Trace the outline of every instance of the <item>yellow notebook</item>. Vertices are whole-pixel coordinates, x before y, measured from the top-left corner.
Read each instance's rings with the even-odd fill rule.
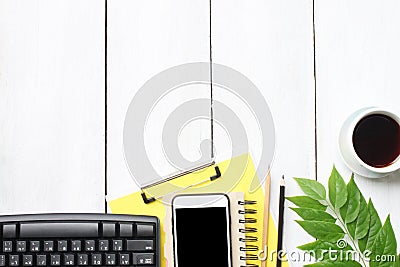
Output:
[[[251,246],[253,250],[255,245],[260,249],[264,248],[262,242],[264,211],[264,195],[263,188],[260,184],[255,174],[255,169],[249,154],[245,154],[217,164],[223,176],[215,181],[188,188],[179,193],[217,193],[244,192],[244,199],[252,202],[246,208],[257,211],[249,216],[255,218],[256,222],[253,221],[244,227],[258,229],[250,235],[258,238],[254,241],[245,243]],[[168,203],[172,197],[171,195],[162,199],[149,204],[144,204],[140,191],[111,201],[110,200],[109,205],[113,213],[122,214],[136,214],[157,216],[160,220],[161,230],[161,267],[173,267],[172,232],[171,208]],[[147,194],[155,196],[163,195],[162,191],[168,191],[169,189],[176,189],[177,185],[184,189],[188,184],[195,184],[200,181],[204,181],[204,177],[209,177],[215,174],[214,166],[211,166],[205,170],[189,174],[169,182],[165,185],[151,189]],[[269,252],[276,249],[277,239],[277,231],[270,212],[269,220],[268,239],[268,248]],[[271,267],[276,265],[275,259],[272,260],[269,254],[265,266]],[[253,264],[261,266],[261,261],[253,257],[249,257],[255,260],[247,260],[247,264]],[[258,251],[250,251],[246,253],[257,256]],[[282,266],[288,266],[287,262],[282,262]],[[236,239],[231,242],[238,242]],[[236,246],[240,247],[241,243]]]

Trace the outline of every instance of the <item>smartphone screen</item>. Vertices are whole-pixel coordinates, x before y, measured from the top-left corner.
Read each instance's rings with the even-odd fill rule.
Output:
[[[180,208],[175,210],[176,244],[178,267],[185,267],[202,266],[229,267],[229,263],[228,238],[227,234],[229,225],[227,221],[227,207],[203,207],[201,208]]]

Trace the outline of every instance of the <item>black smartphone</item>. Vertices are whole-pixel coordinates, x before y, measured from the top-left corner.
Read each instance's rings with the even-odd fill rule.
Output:
[[[179,195],[174,198],[172,202],[174,249],[174,257],[175,267],[193,267],[197,266],[218,267],[232,267],[231,246],[229,198],[223,194],[203,194],[199,195]]]

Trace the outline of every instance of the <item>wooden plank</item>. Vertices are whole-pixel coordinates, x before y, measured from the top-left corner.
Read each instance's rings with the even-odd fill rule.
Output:
[[[1,1],[0,6],[0,186],[0,213],[57,212],[100,212],[104,211],[104,76],[104,1],[42,1]]]
[[[396,11],[400,8],[400,3],[394,0],[381,2],[372,1],[344,0],[337,1],[316,1],[316,61],[317,79],[318,171],[318,177],[326,185],[333,163],[348,181],[351,171],[346,167],[339,153],[338,144],[338,137],[342,123],[352,113],[361,108],[371,106],[381,106],[400,114],[399,97],[400,80],[397,69],[400,58],[398,31],[400,19]],[[383,220],[391,212],[391,219],[397,237],[400,232],[400,216],[397,204],[400,200],[400,192],[399,173],[386,178],[374,180],[361,177],[356,174],[356,181],[367,200],[370,196]]]
[[[271,206],[272,214],[277,218],[278,205],[279,183],[281,177],[284,173],[287,181],[287,196],[301,193],[291,177],[304,177],[315,178],[314,135],[314,91],[313,68],[313,32],[312,1],[212,1],[212,48],[213,62],[223,64],[235,69],[249,78],[259,89],[269,105],[275,122],[276,148],[274,159],[272,164],[271,183]],[[237,99],[224,97],[221,88],[214,88],[215,99],[219,99],[236,111],[248,132],[249,147],[255,162],[258,162],[261,151],[260,143],[255,140],[260,138],[257,127],[248,123],[246,112]],[[295,251],[295,247],[310,239],[293,220],[299,218],[292,212],[286,212],[285,217],[285,247],[289,252]],[[217,152],[228,151],[232,148],[221,130],[216,129],[216,144],[226,144],[217,148]],[[291,266],[303,266],[302,262],[293,262]],[[221,119],[217,111],[215,111],[215,120]]]
[[[108,195],[110,199],[138,190],[138,186],[133,180],[125,163],[123,145],[123,132],[125,115],[132,99],[145,82],[157,74],[171,67],[185,63],[201,61],[207,62],[209,58],[209,7],[208,2],[199,0],[191,1],[180,0],[176,1],[129,1],[109,1],[108,6],[108,149]],[[160,102],[156,103],[155,108],[149,116],[145,130],[145,146],[150,162],[159,175],[167,175],[175,170],[165,158],[161,136],[166,118],[182,103],[190,99],[203,98],[210,99],[210,91],[209,86],[192,85],[184,87],[183,90],[167,94]],[[210,122],[196,122],[190,129],[184,130],[178,142],[183,155],[195,160],[198,156],[198,148],[202,139],[210,137]],[[209,102],[201,107],[205,112],[209,112],[210,107]]]

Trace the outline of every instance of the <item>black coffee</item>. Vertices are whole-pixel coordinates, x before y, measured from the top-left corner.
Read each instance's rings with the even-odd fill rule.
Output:
[[[382,114],[373,114],[365,117],[359,121],[354,130],[353,135],[353,146],[359,158],[367,164],[373,167],[385,167],[392,164],[399,156],[400,152],[400,128],[398,123],[390,117]]]

